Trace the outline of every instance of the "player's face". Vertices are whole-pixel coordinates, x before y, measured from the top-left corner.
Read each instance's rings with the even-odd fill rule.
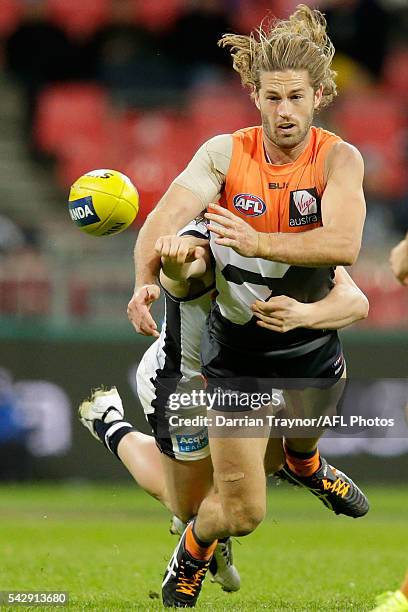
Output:
[[[262,121],[265,137],[280,149],[290,149],[294,148],[305,140],[312,122],[315,109],[319,106],[322,96],[322,86],[315,92],[310,83],[308,72],[304,70],[278,71],[262,72],[260,78],[261,86],[255,97],[256,104],[261,113]]]

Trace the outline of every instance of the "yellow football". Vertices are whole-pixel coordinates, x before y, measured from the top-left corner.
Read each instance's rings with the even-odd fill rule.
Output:
[[[106,169],[99,169],[84,174],[75,181],[70,190],[68,206],[71,219],[79,229],[93,236],[106,236],[120,233],[130,226],[136,217],[139,209],[139,198],[137,190],[128,177],[119,171]]]

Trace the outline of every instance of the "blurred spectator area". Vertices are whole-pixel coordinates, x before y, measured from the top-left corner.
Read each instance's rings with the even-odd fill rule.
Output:
[[[215,45],[225,31],[249,32],[266,16],[287,16],[298,3],[292,0],[115,0],[0,0],[0,27],[1,59],[6,74],[17,82],[24,100],[23,129],[30,154],[37,164],[44,164],[64,198],[70,184],[83,173],[99,167],[115,168],[127,174],[136,185],[141,197],[141,209],[135,224],[136,230],[198,147],[209,137],[259,123],[259,115],[231,68],[228,54]],[[327,13],[329,32],[338,51],[335,60],[340,95],[332,107],[316,117],[318,123],[356,145],[363,154],[366,168],[365,188],[368,214],[362,255],[353,275],[371,301],[370,318],[362,326],[396,327],[408,325],[408,294],[392,279],[387,262],[389,248],[408,230],[408,5],[404,0],[310,0],[306,3],[320,8]],[[65,244],[63,237],[55,241],[44,231],[40,243],[0,247],[0,316],[43,317],[82,320],[89,318],[115,318],[127,302],[132,275],[131,267],[122,270],[123,252],[116,255],[101,241],[89,250],[89,256],[100,254],[94,261],[71,267],[74,249],[88,249],[88,240],[70,227],[67,216],[62,222],[60,201],[55,208],[55,228],[70,236]],[[110,273],[96,262],[105,261],[109,251]],[[129,245],[135,237],[129,232],[123,244]]]
[[[78,83],[55,85],[44,90],[39,97],[38,111],[33,125],[35,141],[40,150],[56,157],[56,177],[61,186],[66,188],[81,174],[94,168],[103,167],[120,169],[131,178],[139,190],[142,204],[137,223],[142,224],[147,214],[157,202],[175,176],[182,170],[194,152],[207,138],[218,133],[228,133],[246,125],[258,124],[258,116],[255,108],[236,82],[194,87],[188,93],[183,108],[139,109],[129,109],[121,112],[111,105],[107,91],[97,85]]]

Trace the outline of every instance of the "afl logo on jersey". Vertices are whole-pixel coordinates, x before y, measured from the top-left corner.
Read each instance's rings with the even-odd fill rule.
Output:
[[[264,201],[260,198],[251,194],[238,194],[234,196],[233,201],[234,207],[240,212],[246,216],[256,217],[263,215],[266,211],[266,205]]]

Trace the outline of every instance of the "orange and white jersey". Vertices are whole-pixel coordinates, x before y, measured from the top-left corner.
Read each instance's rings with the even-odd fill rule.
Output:
[[[321,200],[325,187],[325,161],[332,146],[342,140],[337,136],[321,128],[311,127],[308,145],[299,157],[292,163],[277,165],[269,163],[264,148],[262,127],[258,126],[240,130],[231,135],[218,136],[203,145],[187,168],[175,181],[188,188],[201,198],[204,206],[215,200],[260,232],[275,233],[287,233],[307,231],[322,226]],[[252,317],[251,306],[256,299],[266,300],[273,295],[287,295],[303,302],[313,302],[323,298],[333,285],[334,271],[330,268],[309,268],[289,265],[258,258],[248,258],[237,254],[233,249],[215,244],[216,237],[211,235],[211,247],[216,264],[217,303],[222,315],[233,323],[246,324]],[[204,170],[209,178],[205,181]]]
[[[309,145],[293,163],[275,165],[268,162],[263,143],[263,131],[260,126],[237,131],[232,135],[233,143],[232,155],[220,201],[227,208],[250,223],[253,228],[260,232],[292,232],[305,231],[322,225],[320,203],[325,186],[325,161],[328,152],[335,143],[341,141],[339,137],[320,128],[311,127]]]

